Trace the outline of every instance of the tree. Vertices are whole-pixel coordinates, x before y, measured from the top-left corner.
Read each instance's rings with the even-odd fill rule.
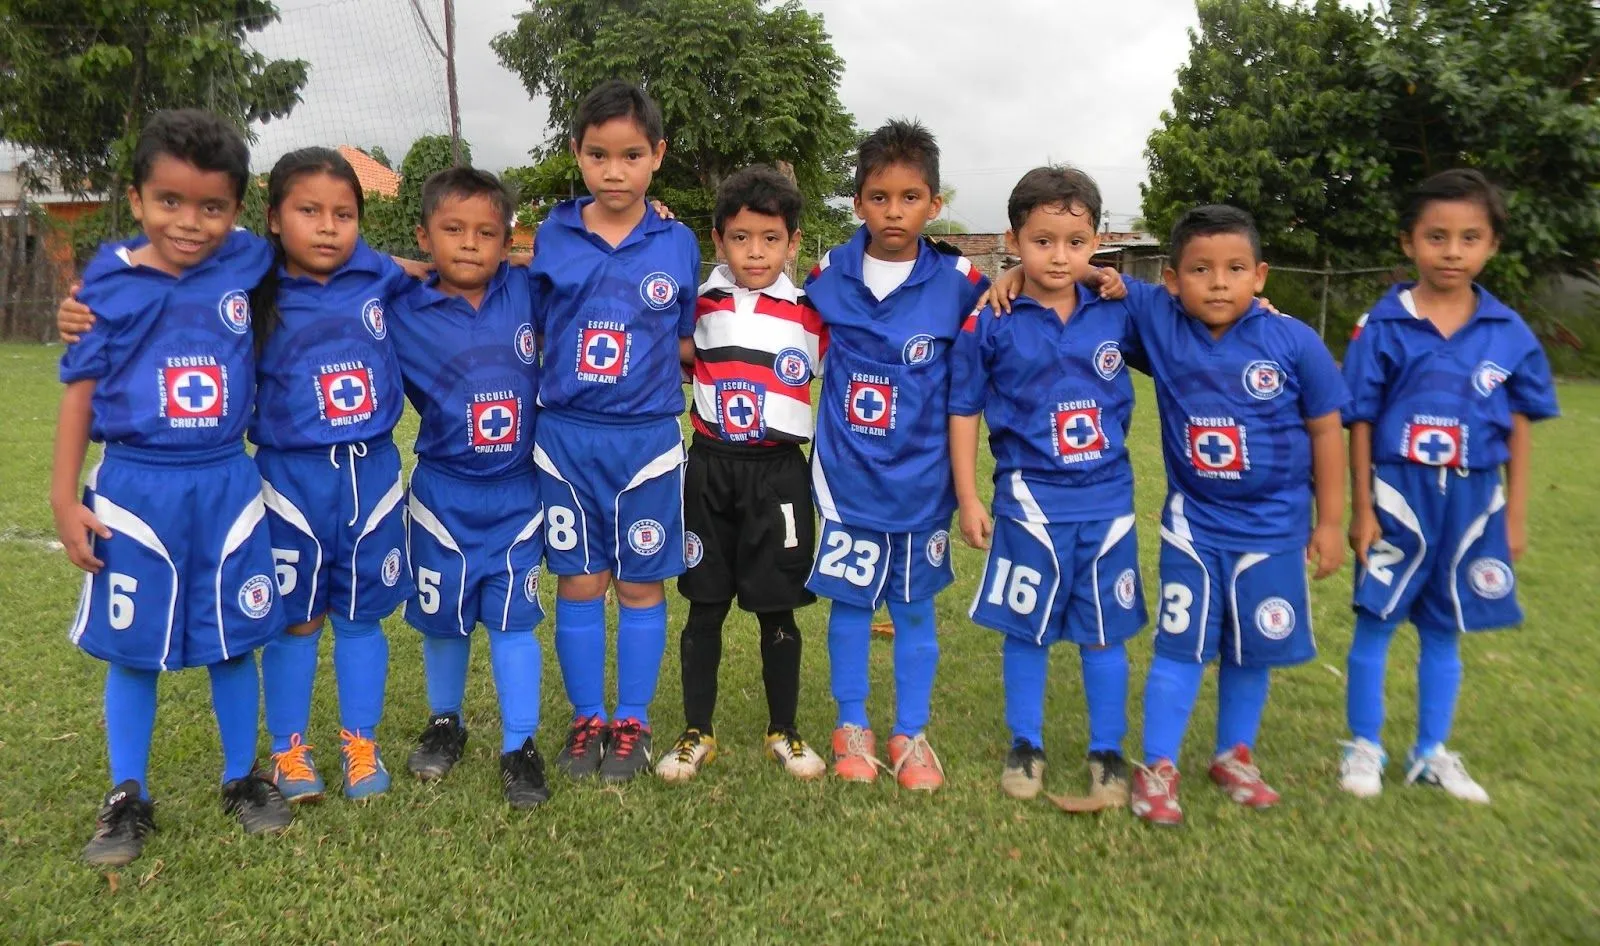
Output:
[[[441,134],[420,137],[412,143],[401,163],[400,172],[399,200],[415,211],[420,220],[421,188],[426,179],[434,173],[454,166],[450,136]],[[471,148],[463,139],[460,144],[462,164],[471,166]]]
[[[710,215],[716,186],[726,175],[749,164],[787,162],[808,202],[803,224],[810,238],[849,232],[849,215],[824,201],[852,193],[849,158],[857,139],[853,121],[837,99],[837,85],[844,63],[833,50],[821,19],[792,1],[771,7],[757,0],[531,0],[529,11],[519,15],[515,29],[497,36],[491,44],[503,64],[519,75],[531,95],[548,95],[551,101],[547,138],[533,156],[546,160],[568,147],[570,118],[583,94],[601,81],[619,76],[640,83],[662,107],[670,147],[652,188],[681,218],[702,219]]]
[[[369,148],[363,150],[378,163],[387,168],[393,169],[393,164],[386,151],[381,145],[374,145]]]
[[[278,19],[277,5],[267,0],[0,0],[0,137],[26,148],[25,183],[31,189],[55,184],[72,193],[111,192],[111,228],[117,230],[122,183],[127,179],[132,150],[147,116],[160,109],[200,105],[228,115],[246,130],[250,122],[285,117],[297,103],[309,69],[302,60],[270,60],[247,44],[246,37]]]

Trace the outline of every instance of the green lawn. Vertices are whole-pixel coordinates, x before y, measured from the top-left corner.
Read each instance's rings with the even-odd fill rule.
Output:
[[[997,637],[964,619],[981,559],[963,546],[955,552],[959,583],[939,598],[943,653],[930,734],[945,763],[950,785],[933,797],[908,797],[891,785],[795,784],[759,755],[764,716],[754,622],[742,615],[729,627],[718,721],[727,752],[698,782],[674,789],[649,778],[619,790],[556,781],[553,802],[534,813],[512,813],[499,799],[497,718],[485,647],[476,648],[466,715],[473,735],[463,764],[438,788],[398,778],[391,794],[363,808],[330,796],[279,839],[245,838],[219,808],[215,780],[220,760],[203,672],[166,678],[151,776],[161,830],[116,886],[75,861],[107,783],[100,709],[101,666],[65,641],[80,578],[57,549],[46,501],[59,349],[0,345],[0,603],[0,940],[7,942],[391,942],[510,941],[873,942],[1600,941],[1600,806],[1589,783],[1600,769],[1600,605],[1595,535],[1600,534],[1600,387],[1564,385],[1566,418],[1540,428],[1531,514],[1532,546],[1519,574],[1529,628],[1468,641],[1466,687],[1453,742],[1495,799],[1486,809],[1396,785],[1379,800],[1359,803],[1335,790],[1337,742],[1342,736],[1342,661],[1350,630],[1348,570],[1314,589],[1321,658],[1279,675],[1257,755],[1286,803],[1268,814],[1238,809],[1203,782],[1215,701],[1208,681],[1183,760],[1188,827],[1160,833],[1119,812],[1080,820],[1001,796],[996,783],[1005,747]],[[1075,651],[1058,651],[1047,724],[1051,790],[1078,786],[1085,733]],[[392,665],[384,743],[397,770],[425,716],[417,635],[391,619]],[[1162,485],[1152,398],[1143,385],[1134,437],[1147,582],[1153,584],[1156,517]],[[831,723],[822,605],[801,612],[807,641],[800,726],[816,743],[825,742]],[[1392,652],[1390,746],[1404,752],[1414,728],[1414,636],[1403,633]],[[330,650],[325,648],[312,724],[326,775],[338,774]],[[553,755],[567,711],[546,623],[543,749]],[[675,633],[656,706],[657,734],[667,742],[681,725]],[[873,714],[882,731],[891,714],[890,647],[875,643]],[[1149,637],[1132,642],[1139,694]],[[672,600],[675,629],[685,610]]]

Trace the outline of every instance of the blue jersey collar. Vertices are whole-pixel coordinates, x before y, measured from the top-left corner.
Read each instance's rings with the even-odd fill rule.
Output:
[[[1103,301],[1098,294],[1091,291],[1083,283],[1075,283],[1076,296],[1074,310],[1068,320],[1069,324],[1081,313],[1094,304]],[[1044,306],[1032,297],[1025,294],[1019,294],[1013,302],[1013,311],[1020,309],[1027,309],[1039,316],[1059,321],[1058,317],[1053,309]]]
[[[1368,315],[1369,321],[1396,320],[1410,321],[1422,318],[1406,305],[1404,294],[1415,288],[1415,281],[1395,284],[1372,308]],[[1469,322],[1481,319],[1496,320],[1509,320],[1514,316],[1513,311],[1479,284],[1474,283],[1473,288],[1477,298],[1477,306]]]
[[[861,225],[848,241],[829,256],[830,267],[837,267],[842,274],[865,286],[863,275],[863,261],[871,235],[865,225]],[[911,272],[901,288],[908,287],[926,280],[938,271],[942,255],[925,236],[919,239],[918,254]]]
[[[656,232],[670,228],[673,222],[665,219],[656,213],[649,200],[645,201],[643,218],[622,242],[614,248],[588,229],[582,218],[583,209],[594,202],[594,198],[590,196],[561,202],[551,212],[549,220],[575,231],[609,250],[619,250]]]
[[[138,275],[146,274],[163,279],[182,279],[204,272],[241,253],[255,237],[247,230],[236,228],[225,237],[216,251],[198,264],[176,277],[151,267],[130,265],[127,259],[128,255],[148,244],[148,237],[141,233],[128,240],[102,244],[84,272],[83,280],[98,279],[117,274]]]
[[[458,301],[466,303],[462,297],[444,293],[437,288],[439,277],[435,271],[425,281],[415,284],[413,291],[416,297],[417,308],[431,307],[443,304],[452,306]],[[486,288],[482,302],[477,311],[482,312],[504,286],[509,274],[510,263],[502,261]]]
[[[319,285],[330,284],[347,273],[360,273],[373,276],[382,275],[385,271],[384,261],[388,258],[379,254],[360,237],[350,257],[322,283],[308,277],[297,277],[289,274],[284,263],[280,262],[276,267],[281,286]]]

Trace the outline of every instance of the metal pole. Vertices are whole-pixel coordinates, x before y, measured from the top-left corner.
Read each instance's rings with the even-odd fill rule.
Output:
[[[1319,337],[1325,340],[1328,304],[1328,298],[1330,290],[1331,268],[1331,259],[1325,255],[1323,275],[1323,283],[1319,319]]]
[[[457,166],[461,165],[459,109],[455,57],[455,21],[453,0],[444,0],[447,84],[452,156],[452,163]]]

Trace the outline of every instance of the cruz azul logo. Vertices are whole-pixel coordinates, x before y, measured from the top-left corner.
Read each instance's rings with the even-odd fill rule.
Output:
[[[1245,427],[1230,417],[1190,417],[1187,424],[1187,439],[1192,466],[1198,475],[1209,478],[1238,480],[1249,467]]]
[[[470,444],[477,453],[509,452],[520,439],[521,399],[509,391],[496,391],[474,395],[469,407],[469,428]]]
[[[1094,401],[1059,402],[1054,413],[1053,422],[1057,452],[1065,464],[1079,463],[1100,458],[1107,445],[1101,424],[1101,411]]]
[[[591,322],[579,331],[578,379],[590,382],[616,384],[621,377],[626,377],[630,353],[631,335],[620,322]]]
[[[161,369],[159,395],[161,416],[166,417],[171,428],[206,428],[218,426],[220,418],[226,415],[227,391],[227,370],[211,356],[168,357]]]
[[[847,394],[847,416],[850,428],[853,432],[875,436],[886,436],[889,430],[894,429],[896,421],[896,386],[885,376],[861,373],[852,373]]]
[[[765,432],[762,408],[764,399],[761,387],[751,382],[736,379],[719,381],[716,388],[717,404],[724,436],[729,442],[747,442],[758,441],[764,438]]]
[[[343,426],[369,419],[373,415],[376,406],[370,369],[358,360],[319,366],[317,392],[319,414],[332,426]]]
[[[251,319],[251,309],[248,295],[242,290],[235,289],[225,293],[219,301],[218,307],[219,315],[227,328],[234,333],[241,335],[249,331]]]
[[[672,305],[678,294],[678,284],[668,273],[658,271],[650,274],[641,281],[640,292],[642,298],[652,309],[663,310]]]
[[[1404,427],[1402,448],[1410,461],[1424,465],[1455,468],[1464,466],[1466,461],[1467,429],[1457,418],[1426,415],[1417,415]]]

